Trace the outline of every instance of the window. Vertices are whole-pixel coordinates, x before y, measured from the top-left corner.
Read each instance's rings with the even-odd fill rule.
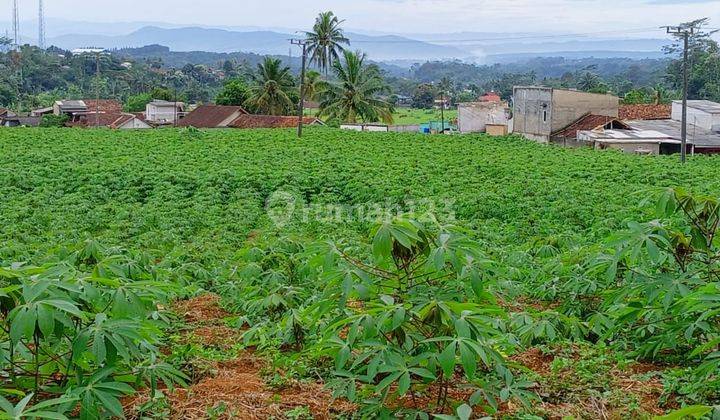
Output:
[[[543,122],[547,122],[547,110],[544,110],[543,113]]]

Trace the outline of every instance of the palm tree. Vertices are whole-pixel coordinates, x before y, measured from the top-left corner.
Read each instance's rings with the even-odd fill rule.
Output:
[[[597,89],[601,85],[601,81],[598,75],[587,70],[581,77],[579,81],[577,86],[580,90],[588,92]]]
[[[337,60],[332,64],[332,70],[338,82],[320,82],[321,91],[319,95],[321,100],[320,107],[320,114],[326,116],[330,119],[350,123],[357,123],[358,119],[368,122],[374,122],[380,120],[387,123],[392,123],[393,106],[389,102],[379,99],[379,95],[389,93],[390,89],[383,79],[377,66],[373,65],[365,65],[365,55],[359,52],[355,53],[346,50],[343,54],[343,61]]]
[[[321,74],[316,71],[310,70],[306,75],[304,85],[304,97],[306,102],[311,102],[316,100],[321,89],[321,85],[320,83],[321,79]]]
[[[338,60],[341,53],[345,51],[343,44],[349,45],[349,39],[345,38],[344,31],[339,27],[344,21],[337,18],[332,11],[319,13],[312,31],[306,33],[308,52],[310,56],[310,62],[314,64],[327,75],[329,69],[334,61]]]
[[[251,75],[249,91],[249,97],[245,105],[259,113],[269,115],[283,115],[293,108],[294,104],[290,96],[295,89],[295,84],[289,67],[283,67],[281,60],[267,57],[262,63],[258,64],[256,72]]]

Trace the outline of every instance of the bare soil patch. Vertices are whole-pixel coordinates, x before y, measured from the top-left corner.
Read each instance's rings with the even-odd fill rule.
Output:
[[[187,389],[165,390],[169,404],[170,419],[201,419],[214,418],[253,419],[286,418],[289,411],[295,409],[306,409],[316,419],[331,419],[342,413],[352,413],[356,408],[346,401],[334,400],[321,383],[297,383],[282,389],[273,389],[266,384],[261,373],[268,363],[247,350],[231,361],[214,363],[211,375],[201,378]],[[208,294],[177,303],[176,310],[190,325],[190,331],[184,338],[195,343],[229,349],[239,338],[238,331],[223,325],[222,320],[231,315],[219,307],[219,296]],[[149,400],[149,391],[124,401],[128,418],[138,418],[138,408]]]

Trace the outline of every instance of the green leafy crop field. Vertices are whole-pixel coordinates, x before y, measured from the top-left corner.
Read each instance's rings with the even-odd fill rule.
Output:
[[[253,413],[261,418],[358,417],[443,415],[463,420],[482,413],[502,417],[648,418],[687,406],[704,416],[720,399],[720,295],[717,242],[720,159],[698,156],[682,167],[675,157],[648,157],[543,146],[518,138],[341,132],[322,128],[308,130],[300,141],[288,130],[261,131],[0,129],[0,368],[0,409],[15,416],[46,412],[69,416],[241,417]],[[226,385],[234,381],[256,380],[257,388],[241,390]],[[259,392],[268,397],[260,403],[248,399]]]

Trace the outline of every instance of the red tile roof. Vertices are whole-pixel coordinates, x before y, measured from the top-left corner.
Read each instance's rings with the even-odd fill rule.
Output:
[[[578,131],[593,130],[599,127],[604,126],[610,123],[614,123],[622,128],[628,128],[627,126],[614,117],[587,114],[568,126],[552,134],[552,137],[559,138],[576,139]]]
[[[480,103],[481,102],[501,102],[501,97],[496,93],[491,91],[486,93],[479,98]]]
[[[235,118],[248,113],[242,107],[233,106],[203,105],[198,107],[193,111],[189,113],[186,117],[179,121],[178,125],[184,127],[192,126],[198,128],[218,128],[227,127]]]
[[[98,109],[98,104],[100,113],[114,113],[118,114],[122,113],[123,109],[122,104],[114,100],[107,100],[103,99],[99,100],[91,99],[84,99],[83,101],[86,105],[88,109],[88,113],[94,113]]]
[[[670,104],[652,105],[654,104],[647,105],[642,104],[638,105],[622,105],[619,110],[619,118],[623,120],[647,120],[670,119],[672,109]]]
[[[279,116],[257,115],[242,115],[233,121],[229,126],[233,128],[243,128],[247,129],[252,128],[287,128],[296,127],[298,124],[298,117],[294,116]],[[322,124],[321,121],[314,117],[303,117],[303,124],[308,125],[313,125]]]

